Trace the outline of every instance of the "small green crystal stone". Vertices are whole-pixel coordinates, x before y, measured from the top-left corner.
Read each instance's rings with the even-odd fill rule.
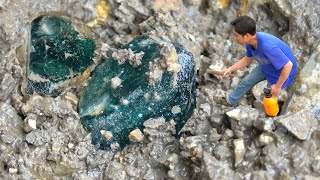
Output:
[[[177,132],[182,128],[186,121],[192,114],[195,104],[195,64],[192,54],[184,50],[182,46],[174,44],[175,50],[178,58],[178,62],[181,66],[180,71],[175,73],[173,72],[163,71],[162,78],[150,84],[150,79],[148,75],[152,63],[156,64],[159,59],[163,58],[160,52],[161,47],[159,42],[147,36],[138,36],[131,42],[123,47],[123,49],[131,49],[135,54],[144,52],[140,65],[134,67],[128,59],[122,64],[112,58],[106,59],[94,70],[92,78],[82,93],[79,103],[79,113],[81,117],[81,122],[84,126],[86,130],[92,133],[93,144],[102,149],[109,150],[112,143],[118,143],[122,149],[130,142],[128,136],[131,131],[137,128],[143,130],[143,122],[151,118],[163,117],[167,120],[173,119],[176,123],[176,128]],[[115,87],[112,84],[112,80],[117,77],[121,84]],[[107,137],[103,136],[103,132],[112,132]]]
[[[79,33],[75,31],[70,20],[64,17],[50,16],[42,16],[32,21],[31,34],[31,49],[29,65],[28,82],[26,92],[30,94],[34,92],[43,95],[58,95],[58,90],[54,87],[55,85],[82,73],[93,63],[93,54],[96,47],[94,42],[92,39],[79,37]]]

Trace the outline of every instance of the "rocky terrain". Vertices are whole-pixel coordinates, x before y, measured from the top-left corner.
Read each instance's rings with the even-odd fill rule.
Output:
[[[0,0],[0,179],[317,179],[320,175],[320,56],[320,20],[320,1],[316,0],[241,0],[236,1],[224,0],[38,0]],[[136,35],[145,34],[182,44],[195,57],[197,74],[197,107],[181,132],[181,138],[175,139],[175,121],[161,118],[149,119],[144,122],[142,143],[133,143],[120,151],[106,151],[97,149],[91,142],[91,135],[83,129],[77,109],[80,95],[89,78],[89,73],[85,73],[69,82],[61,95],[54,97],[27,94],[25,90],[28,66],[30,42],[30,29],[32,21],[42,15],[68,16],[74,23],[83,24],[92,31],[97,47],[95,54],[95,64],[99,63],[100,57],[107,56],[110,49],[116,50],[122,45],[132,40]],[[242,14],[248,15],[256,20],[258,30],[274,34],[289,44],[298,60],[299,68],[294,85],[282,91],[278,99],[282,107],[281,115],[273,118],[265,116],[263,106],[258,97],[266,82],[257,85],[241,101],[240,105],[235,108],[229,108],[219,105],[213,97],[227,95],[255,65],[251,65],[247,68],[237,71],[235,77],[223,78],[205,73],[208,67],[220,70],[230,66],[243,56],[245,48],[234,43],[230,23],[236,16]]]

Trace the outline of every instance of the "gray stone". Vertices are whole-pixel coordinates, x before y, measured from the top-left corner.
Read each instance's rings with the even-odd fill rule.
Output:
[[[202,162],[203,160],[203,165],[204,177],[206,177],[209,179],[233,179],[234,175],[234,170],[233,172],[230,168],[223,166],[223,164],[214,157],[209,154],[211,153],[205,152],[203,154]]]
[[[28,133],[36,129],[37,129],[36,124],[37,120],[37,116],[35,114],[29,113],[31,114],[28,114],[24,121],[24,123],[23,128],[26,133]]]
[[[273,180],[272,176],[266,171],[260,170],[256,171],[254,171],[250,173],[245,176],[246,178],[244,179],[257,180]]]
[[[224,118],[222,115],[213,115],[215,116],[210,116],[210,122],[216,123],[217,124],[221,124],[223,122]]]
[[[302,175],[298,176],[300,179],[305,180],[318,180],[319,178],[319,176],[307,175]]]
[[[110,162],[105,170],[105,173],[104,173],[106,176],[106,178],[111,179],[116,179],[114,178],[121,179],[128,179],[128,176],[125,170],[125,168],[124,164],[117,162],[111,162],[111,164]]]
[[[320,32],[317,30],[315,30],[315,27],[319,27],[319,22],[313,22],[312,19],[316,18],[316,14],[320,12],[319,8],[316,8],[320,5],[319,1],[314,1],[310,2],[306,0],[300,1],[297,3],[287,0],[278,0],[273,3],[274,6],[280,10],[279,15],[281,11],[285,16],[289,17],[290,25],[290,29],[296,29],[293,31],[291,31],[286,35],[285,40],[290,40],[295,42],[288,42],[291,44],[295,44],[294,47],[305,53],[309,53],[310,49],[304,49],[299,45],[303,42],[308,46],[310,46],[312,50],[317,46],[319,42],[319,38]],[[298,31],[303,32],[303,35],[294,33]],[[296,8],[290,8],[294,6]]]
[[[27,133],[26,140],[27,142],[33,145],[38,146],[44,145],[46,143],[50,141],[50,137],[48,133],[46,131],[40,130],[36,130],[34,131],[33,131],[28,134]]]
[[[101,171],[95,170],[91,170],[91,169],[85,172],[81,172],[74,174],[72,178],[77,179],[103,179],[103,172]]]
[[[214,149],[213,154],[215,157],[216,158],[221,161],[225,161],[231,158],[234,153],[235,152],[232,152],[231,148],[228,147],[226,143],[221,143],[223,144],[217,145]]]
[[[311,167],[313,171],[314,172],[319,174],[320,170],[320,160],[318,159],[319,160],[314,160],[311,165]]]
[[[143,131],[145,135],[144,138],[145,139],[151,142],[156,142],[162,144],[173,143],[171,142],[175,141],[175,137],[172,135],[176,133],[174,126],[175,126],[175,122],[172,120],[168,122],[165,122],[164,118],[162,116],[161,118],[153,119],[152,118],[144,122],[145,129],[144,127]]]
[[[127,172],[130,177],[139,178],[139,176],[141,172],[141,170],[132,166],[128,165],[130,166],[127,166]]]
[[[9,168],[9,173],[11,174],[15,174],[19,171],[17,169],[13,168]]]
[[[292,159],[293,167],[299,172],[300,172],[304,173],[306,168],[307,165],[308,167],[310,163],[310,159],[306,151],[300,147],[298,146],[296,146],[296,147],[292,149]]]
[[[179,141],[180,143],[182,153],[181,151],[181,153],[182,157],[187,158],[191,158],[195,157],[197,158],[201,158],[203,154],[203,149],[207,144],[207,140],[208,136],[206,135],[203,135],[199,136],[192,136],[184,138],[182,136]]]
[[[262,145],[266,145],[271,143],[274,142],[274,139],[272,134],[270,133],[262,133],[259,137],[258,139],[259,141]]]
[[[164,178],[162,179],[166,178],[163,176],[165,175],[161,173],[164,173],[160,171],[160,172],[150,169],[148,169],[145,174],[144,173],[143,179],[155,179],[153,180]]]
[[[250,127],[252,126],[254,121],[259,115],[259,114],[258,110],[255,109],[250,106],[240,106],[235,109],[226,113],[231,119],[237,120],[237,124],[245,126]]]
[[[284,116],[282,116],[276,119],[276,121],[282,125],[290,132],[296,137],[301,140],[305,140],[309,139],[311,133],[314,126],[316,122],[315,121],[312,117],[310,111],[306,110],[302,110],[300,111],[290,115]]]
[[[24,133],[22,130],[23,122],[21,118],[17,113],[15,109],[10,105],[5,103],[0,102],[0,130],[1,140],[6,143],[10,144],[15,147],[16,145],[24,139]]]
[[[174,169],[176,165],[177,163],[178,165],[179,159],[178,155],[174,153],[175,154],[170,154],[163,157],[157,160],[160,162],[160,163],[166,166],[171,169]]]
[[[260,99],[258,99],[254,101],[253,105],[259,112],[259,117],[266,117],[266,115],[263,103]]]
[[[3,134],[0,136],[1,141],[8,144],[11,144],[15,142],[15,138],[11,135]]]
[[[59,153],[49,152],[47,156],[47,160],[57,162],[55,163],[59,163],[61,160],[61,155]]]
[[[0,78],[0,100],[5,100],[9,97],[16,86],[17,85],[16,81],[12,76],[11,74],[4,74],[6,75],[1,75]]]
[[[203,118],[204,119],[198,119],[196,120],[193,128],[194,130],[193,134],[196,135],[204,134],[208,134],[212,128],[211,124],[210,123],[207,119]]]
[[[271,176],[283,174],[288,174],[290,170],[290,160],[284,157],[285,155],[284,153],[277,148],[274,144],[275,143],[271,143],[271,144],[264,147],[262,153],[267,156],[262,158],[262,160],[264,163],[264,165],[268,171],[268,172],[272,173]]]
[[[245,149],[244,140],[242,139],[238,139],[234,140],[234,145],[235,161],[234,166],[237,167],[239,166],[243,159],[245,153]]]
[[[209,138],[208,136],[209,140],[209,141],[214,142],[219,141],[221,139],[222,135],[218,134],[216,129],[214,128],[212,128],[209,133]]]
[[[254,144],[249,145],[251,146],[247,146],[247,149],[244,157],[246,161],[252,162],[256,161],[257,158],[260,154],[261,149],[257,148]]]
[[[309,109],[318,105],[320,96],[319,89],[319,82],[318,80],[320,76],[320,63],[317,59],[320,55],[320,50],[318,47],[318,50],[314,51],[312,55],[310,57],[307,62],[303,67],[301,71],[297,76],[296,78],[297,84],[301,84],[294,89],[294,93],[290,99],[289,98],[290,102],[287,104],[286,111],[291,112],[296,112],[302,109]]]
[[[233,136],[234,138],[234,132],[232,130],[228,129],[227,128],[223,134],[221,139],[224,140],[228,140],[232,138]]]
[[[209,115],[211,114],[211,107],[209,103],[203,103],[205,104],[200,104],[200,107],[203,111]]]
[[[156,129],[161,126],[165,125],[165,119],[163,118],[155,118],[157,119],[152,119],[146,120],[143,124],[145,127],[146,128]]]
[[[255,125],[253,126],[260,130],[268,132],[272,132],[276,127],[274,123],[274,119],[269,117],[270,118],[259,118],[255,120],[253,125]]]

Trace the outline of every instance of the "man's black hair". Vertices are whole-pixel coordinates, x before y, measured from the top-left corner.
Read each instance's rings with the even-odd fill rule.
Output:
[[[251,17],[247,16],[242,16],[238,17],[234,20],[231,23],[231,24],[234,28],[236,32],[242,35],[246,35],[248,33],[252,35],[254,35],[256,32],[256,23]]]

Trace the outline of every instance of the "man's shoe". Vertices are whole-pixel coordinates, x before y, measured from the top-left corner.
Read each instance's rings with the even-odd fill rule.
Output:
[[[214,99],[214,101],[218,104],[225,106],[231,107],[231,105],[230,105],[225,97],[217,96],[215,96]]]

